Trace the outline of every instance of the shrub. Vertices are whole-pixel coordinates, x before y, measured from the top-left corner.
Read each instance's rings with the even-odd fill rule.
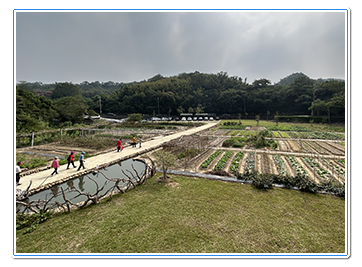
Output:
[[[16,221],[16,229],[19,230],[25,228],[24,234],[32,232],[40,223],[44,222],[49,219],[52,215],[52,212],[41,210],[40,208],[39,213],[29,214],[17,214]]]
[[[330,181],[325,181],[318,185],[318,189],[324,191],[334,194],[337,196],[344,198],[345,196],[345,185],[333,180],[328,180]]]
[[[251,180],[253,185],[257,188],[265,190],[272,188],[273,180],[273,179],[270,175],[266,175],[260,174],[255,173],[255,174],[251,176]]]
[[[306,176],[302,174],[297,174],[294,179],[295,179],[295,183],[298,188],[302,191],[313,193],[317,192],[318,191],[318,187],[316,183]]]

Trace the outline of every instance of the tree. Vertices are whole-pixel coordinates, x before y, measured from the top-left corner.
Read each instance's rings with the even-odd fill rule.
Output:
[[[58,118],[59,114],[57,113],[51,100],[46,99],[43,97],[39,97],[33,93],[16,87],[16,128],[17,132],[26,132],[37,131],[45,129],[53,120]]]
[[[161,180],[164,182],[167,180],[167,172],[168,168],[172,167],[175,165],[177,158],[174,154],[163,149],[162,150],[158,150],[158,151],[154,153],[156,160],[156,165],[160,167],[161,168],[163,172],[163,176]]]
[[[320,112],[326,112],[328,108],[326,102],[319,99],[318,99],[314,101],[308,109],[309,110],[313,110],[318,114],[316,115],[320,115]]]
[[[256,115],[255,118],[255,119],[257,123],[256,127],[257,126],[259,126],[260,115]]]
[[[142,118],[142,114],[138,113],[133,113],[135,114],[130,114],[127,120],[131,122],[141,122]]]
[[[55,99],[70,96],[75,96],[80,95],[80,91],[78,86],[71,83],[66,82],[64,83],[56,83],[52,96],[52,99]]]
[[[68,96],[70,97],[64,97],[54,101],[54,106],[55,110],[59,113],[60,116],[63,121],[70,121],[74,122],[79,121],[83,121],[84,117],[84,113],[85,115],[88,107],[83,99],[79,96],[73,96],[75,97]]]

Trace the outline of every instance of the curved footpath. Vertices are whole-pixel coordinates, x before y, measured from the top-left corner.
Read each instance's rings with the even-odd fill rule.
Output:
[[[97,165],[101,166],[102,165],[136,156],[142,154],[159,147],[164,143],[172,140],[178,138],[183,135],[191,135],[202,131],[217,125],[218,122],[209,122],[204,125],[180,132],[148,141],[142,143],[141,148],[137,145],[137,148],[133,148],[130,146],[125,147],[122,152],[117,152],[115,148],[114,151],[102,154],[92,157],[85,159],[85,165],[87,169],[78,171],[79,162],[75,162],[77,168],[66,169],[66,165],[61,165],[58,169],[58,174],[53,176],[49,175],[53,172],[53,168],[27,175],[21,177],[20,181],[21,185],[15,187],[18,189],[25,190],[28,186],[31,180],[32,184],[30,190],[37,188],[41,186],[61,180],[65,179],[76,174],[87,173],[91,169],[96,168]],[[15,183],[15,177],[14,180]]]

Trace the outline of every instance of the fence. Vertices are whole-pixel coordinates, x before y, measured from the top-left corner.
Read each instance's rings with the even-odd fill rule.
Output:
[[[74,128],[70,129],[65,129],[49,130],[16,135],[16,146],[17,148],[42,144],[48,143],[56,141],[61,140],[63,136],[78,137],[76,136],[92,135],[100,131],[104,131],[107,129],[95,129]]]

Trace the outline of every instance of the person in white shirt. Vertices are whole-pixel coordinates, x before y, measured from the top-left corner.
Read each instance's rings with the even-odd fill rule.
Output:
[[[16,185],[21,185],[20,180],[20,174],[23,170],[25,171],[28,169],[26,168],[21,169],[20,166],[21,165],[24,163],[20,161],[18,163],[17,161],[16,170]]]

